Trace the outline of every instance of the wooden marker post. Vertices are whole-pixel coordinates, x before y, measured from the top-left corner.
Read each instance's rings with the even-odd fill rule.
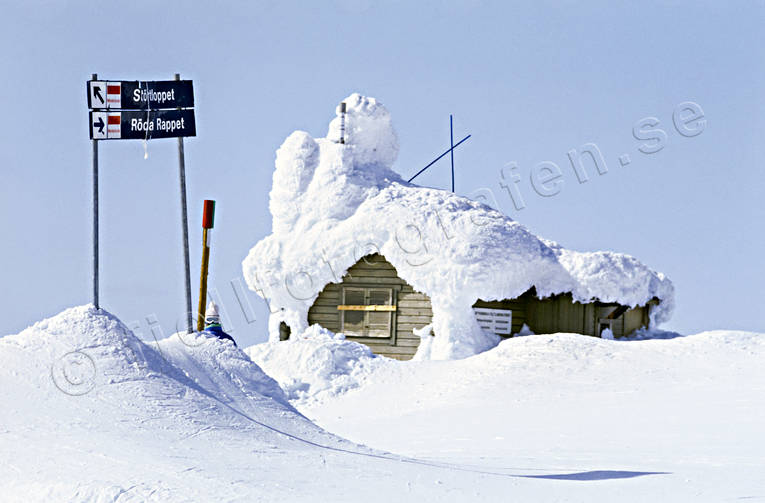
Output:
[[[215,200],[204,200],[203,220],[202,224],[203,228],[203,244],[200,286],[199,304],[197,326],[197,330],[200,332],[204,330],[205,310],[206,304],[207,282],[210,252],[209,241],[208,242],[209,234],[214,225],[215,204]]]

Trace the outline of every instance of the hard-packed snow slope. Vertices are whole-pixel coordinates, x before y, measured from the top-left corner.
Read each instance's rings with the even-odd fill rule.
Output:
[[[652,314],[655,324],[668,319],[673,308],[673,286],[667,278],[626,255],[608,252],[577,253],[538,238],[518,223],[485,205],[446,191],[421,187],[405,182],[392,168],[398,153],[398,141],[387,110],[374,99],[354,94],[345,99],[347,106],[345,143],[340,143],[340,116],[333,118],[326,138],[315,139],[300,130],[289,136],[277,152],[270,202],[274,232],[256,244],[244,261],[243,268],[248,285],[270,303],[272,314],[269,323],[270,340],[278,340],[279,324],[284,320],[296,334],[307,329],[307,311],[326,283],[339,282],[346,270],[368,253],[380,253],[395,266],[400,276],[416,289],[431,296],[435,337],[430,355],[434,359],[463,358],[487,349],[498,343],[498,337],[480,330],[471,307],[478,298],[486,300],[515,298],[533,286],[541,297],[570,291],[578,301],[600,300],[633,306],[645,304],[656,296],[662,301]]]
[[[422,501],[436,494],[456,501],[472,495],[476,484],[496,493],[508,484],[507,478],[418,464],[347,442],[318,428],[287,404],[283,392],[245,354],[226,341],[194,335],[174,336],[153,346],[142,343],[113,315],[85,306],[67,310],[18,334],[0,338],[0,500],[5,501],[120,501],[317,501],[317,495],[331,495],[334,501],[386,501],[408,495]],[[449,479],[445,486],[434,482]]]
[[[163,341],[161,351],[143,344],[115,317],[83,305],[36,324],[18,335],[0,338],[2,421],[2,450],[0,475],[5,492],[4,500],[44,499],[77,501],[131,499],[119,494],[129,491],[135,501],[179,496],[188,492],[183,471],[188,469],[189,475],[204,471],[198,456],[207,458],[205,463],[226,463],[221,454],[237,439],[224,433],[229,430],[251,438],[251,448],[271,449],[292,444],[289,434],[339,445],[340,441],[322,432],[287,405],[279,387],[254,364],[240,365],[247,357],[232,346],[190,335],[186,342]],[[174,365],[182,352],[185,366]],[[218,379],[218,385],[210,386],[210,380]]]

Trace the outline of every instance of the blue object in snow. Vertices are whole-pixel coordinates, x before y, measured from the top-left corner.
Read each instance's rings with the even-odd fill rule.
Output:
[[[212,334],[221,339],[226,339],[231,341],[236,347],[236,343],[230,335],[224,332],[220,320],[216,304],[211,301],[208,306],[205,319],[205,328],[203,332],[204,333]]]
[[[236,343],[232,337],[228,334],[224,332],[221,325],[217,324],[216,325],[212,325],[205,327],[204,333],[212,334],[219,338],[224,339],[230,340],[236,347]]]

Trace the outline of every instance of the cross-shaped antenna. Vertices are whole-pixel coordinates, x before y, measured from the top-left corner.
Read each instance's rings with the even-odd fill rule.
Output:
[[[450,113],[450,148],[428,164],[407,181],[410,182],[447,154],[451,154],[451,188],[453,193],[455,189],[454,178],[454,161],[453,152],[455,148],[472,136],[468,135],[456,144],[454,144],[453,137],[453,117]]]
[[[454,158],[453,153],[454,149],[453,132],[453,117],[450,113],[450,146],[451,168],[451,189],[453,193],[455,192],[454,175]]]

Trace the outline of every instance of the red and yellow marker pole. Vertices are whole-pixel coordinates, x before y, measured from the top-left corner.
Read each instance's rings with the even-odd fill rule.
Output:
[[[202,224],[203,230],[203,246],[200,285],[199,307],[198,311],[197,330],[201,332],[204,328],[208,270],[209,265],[210,249],[209,242],[210,232],[214,226],[215,204],[215,200],[204,200],[203,220]]]

